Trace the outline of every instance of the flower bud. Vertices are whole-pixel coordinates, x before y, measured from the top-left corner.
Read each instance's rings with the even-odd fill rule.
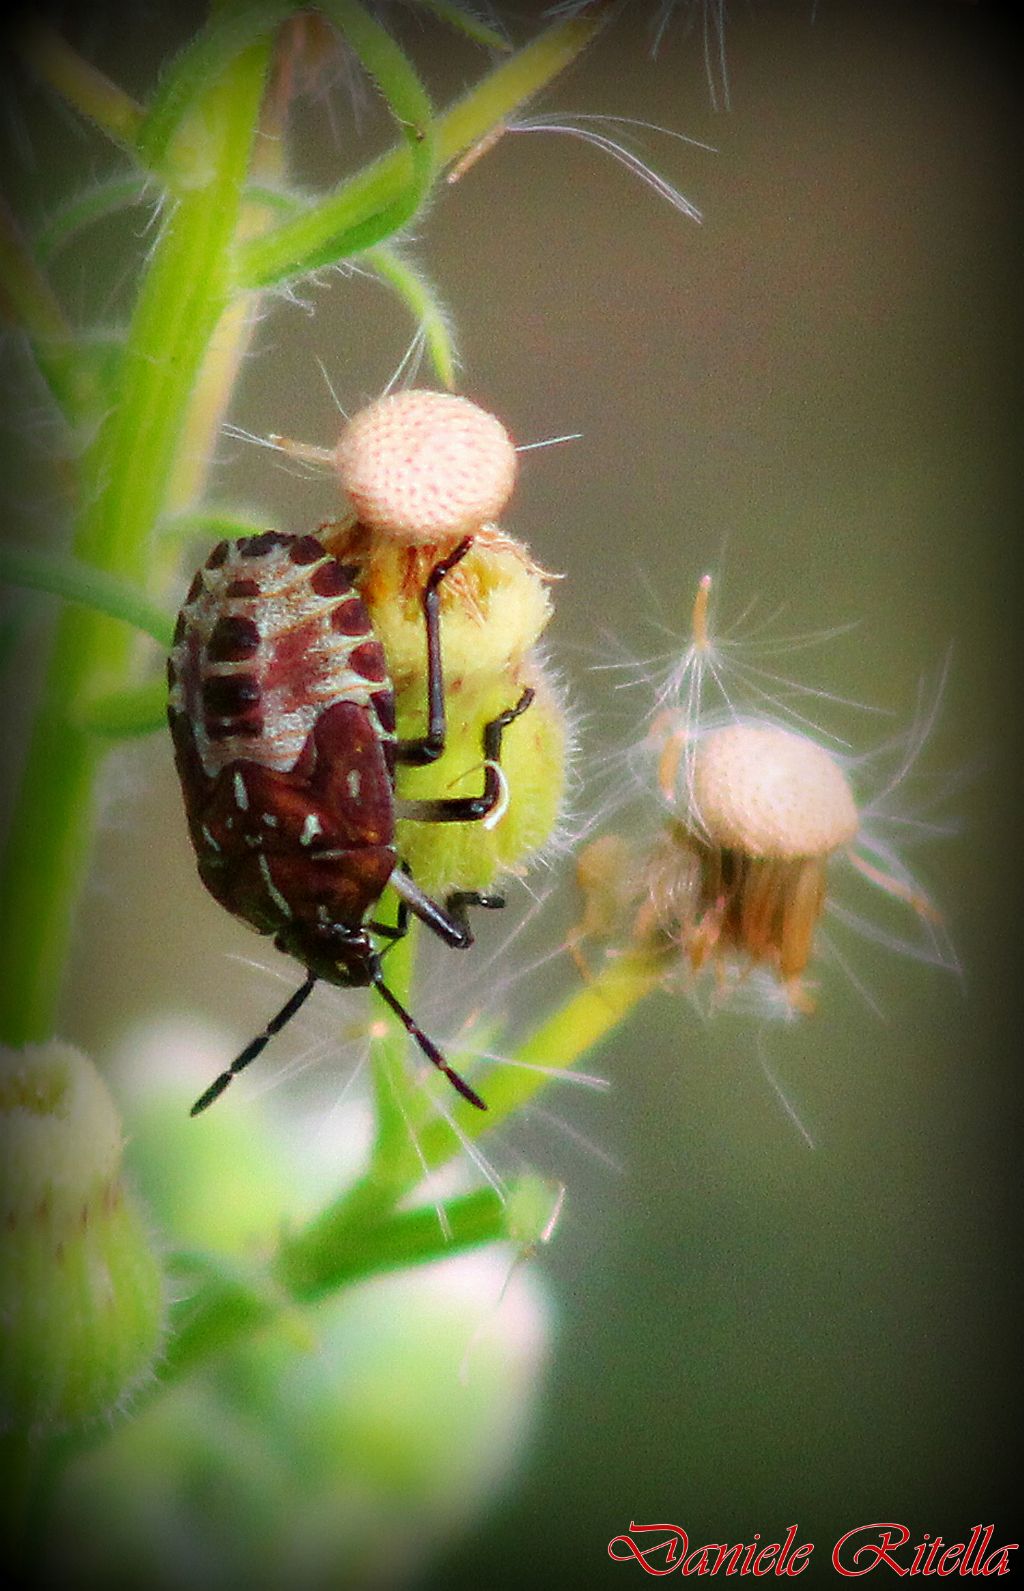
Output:
[[[440,586],[442,647],[446,692],[456,695],[465,676],[493,676],[514,671],[537,641],[551,616],[552,606],[548,585],[526,549],[509,537],[476,541]],[[355,556],[360,560],[359,588],[387,656],[392,680],[398,692],[419,691],[421,711],[425,706],[426,645],[422,602],[424,585],[442,551],[437,547],[411,552],[390,541],[375,539],[368,544],[340,543],[323,533],[321,539],[337,557]]]
[[[0,1428],[74,1425],[111,1410],[144,1377],[157,1351],[162,1319],[162,1275],[141,1219],[120,1180],[122,1134],[114,1103],[94,1066],[75,1048],[57,1041],[16,1051],[0,1050],[0,1204],[4,1252],[0,1278]]]
[[[402,820],[398,847],[419,885],[427,891],[487,888],[498,874],[526,860],[551,837],[564,795],[568,732],[562,696],[533,649],[552,612],[547,579],[521,544],[490,526],[440,583],[441,645],[446,721],[445,753],[429,767],[398,767],[396,789],[399,799],[432,800],[479,793],[483,785],[484,727],[516,705],[528,688],[536,693],[528,708],[503,732],[500,762],[509,800],[493,821],[447,823]],[[359,524],[324,527],[320,539],[337,558],[357,563],[359,588],[385,652],[395,693],[399,738],[423,735],[427,723],[427,654],[422,594],[432,571],[451,546],[409,544]]]
[[[564,794],[568,730],[560,693],[537,659],[529,659],[514,677],[466,677],[460,691],[450,694],[446,754],[432,766],[400,770],[397,789],[401,797],[424,799],[471,794],[480,791],[483,775],[481,743],[484,725],[515,704],[527,687],[536,692],[530,706],[504,730],[500,765],[509,797],[499,819],[448,824],[403,819],[399,825],[399,850],[419,884],[432,894],[449,888],[486,889],[500,874],[531,858],[550,838],[558,818]]]

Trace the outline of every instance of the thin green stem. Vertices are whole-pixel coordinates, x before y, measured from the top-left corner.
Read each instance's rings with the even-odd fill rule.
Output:
[[[431,12],[454,29],[482,46],[502,52],[508,52],[512,47],[504,36],[452,0],[411,0],[412,4]]]
[[[380,1139],[368,1173],[325,1209],[298,1235],[284,1241],[275,1269],[282,1284],[299,1296],[312,1296],[331,1287],[353,1244],[369,1243],[399,1201],[421,1183],[424,1173],[445,1164],[459,1153],[463,1139],[476,1139],[495,1127],[610,1034],[657,984],[664,970],[662,962],[631,953],[609,962],[598,977],[557,1010],[518,1050],[509,1064],[489,1080],[487,1113],[456,1103],[454,1107],[462,1137],[457,1137],[447,1122],[436,1117],[421,1123],[404,1117],[401,1133],[388,1136],[386,1164],[382,1158]],[[517,1220],[517,1206],[509,1200],[508,1221]]]
[[[188,1279],[187,1297],[175,1310],[172,1334],[161,1365],[161,1386],[181,1379],[210,1358],[286,1315],[296,1305],[307,1304],[368,1277],[445,1257],[487,1243],[516,1236],[509,1229],[508,1207],[488,1188],[452,1199],[443,1209],[443,1225],[434,1206],[420,1207],[379,1220],[349,1225],[342,1236],[334,1232],[326,1243],[316,1221],[282,1244],[270,1273],[205,1256],[184,1257],[176,1269],[184,1269]],[[536,1178],[526,1178],[524,1192],[531,1196]]]
[[[71,106],[98,126],[117,143],[134,152],[136,136],[144,118],[143,108],[128,94],[82,57],[54,30],[42,22],[33,19],[26,25],[21,42],[24,56],[35,72]]]
[[[87,366],[77,359],[73,334],[50,284],[37,263],[6,202],[0,198],[0,312],[27,335],[39,370],[70,425],[74,425],[96,407],[97,387]]]
[[[402,130],[406,147],[396,152],[381,181],[377,162],[325,198],[252,241],[238,252],[239,285],[245,287],[265,287],[288,281],[370,247],[395,233],[416,213],[429,189],[435,167],[431,103],[409,62],[387,32],[354,0],[327,0],[322,9],[335,22],[377,84]]]
[[[418,1155],[405,1157],[408,1175],[422,1174],[422,1165],[433,1171],[459,1154],[464,1139],[475,1140],[500,1125],[569,1067],[603,1041],[656,986],[665,971],[662,960],[644,954],[629,952],[607,962],[602,971],[541,1025],[509,1058],[509,1064],[494,1069],[487,1079],[487,1115],[457,1104],[455,1112],[461,1136],[457,1137],[447,1122],[436,1117],[417,1129]]]
[[[449,322],[441,299],[427,278],[395,249],[385,245],[378,246],[365,252],[363,259],[381,278],[392,286],[415,317],[436,373],[446,388],[453,391],[456,378],[456,351]]]
[[[277,1280],[295,1300],[311,1301],[368,1276],[440,1258],[509,1236],[505,1206],[493,1189],[485,1188],[447,1202],[440,1211],[429,1205],[398,1213],[385,1221],[348,1226],[339,1241],[339,1233],[322,1230],[316,1221],[283,1244],[274,1267]]]
[[[584,12],[553,25],[509,59],[501,64],[479,85],[453,104],[438,121],[438,156],[443,166],[459,158],[575,61],[609,20],[614,6],[606,0],[598,0]]]
[[[241,249],[238,258],[239,285],[253,287],[278,285],[343,257],[368,249],[399,228],[414,213],[418,199],[415,140],[375,160],[323,200]],[[457,102],[436,123],[436,161],[443,166],[457,158],[552,80],[578,56],[604,24],[611,8],[599,3],[582,15],[554,24]]]
[[[195,381],[229,295],[228,257],[237,224],[267,62],[266,48],[257,48],[238,58],[225,78],[209,91],[199,109],[213,172],[207,185],[185,192],[168,218],[143,278],[122,361],[119,399],[82,464],[92,488],[74,541],[77,557],[115,575],[137,581],[145,567],[147,543],[164,507]],[[51,1031],[70,931],[71,914],[84,868],[94,818],[93,789],[98,757],[98,740],[68,717],[68,706],[120,684],[129,654],[129,637],[108,619],[79,608],[62,615],[14,816],[0,892],[0,957],[6,971],[0,1001],[0,1037],[14,1044],[45,1038]]]
[[[411,1121],[416,1108],[409,1067],[409,1037],[395,1016],[383,1016],[386,1032],[371,1041],[371,1063],[374,1089],[376,1133],[371,1159],[371,1180],[375,1188],[391,1189],[393,1168],[401,1162],[403,1149],[408,1145]],[[412,921],[404,938],[391,945],[385,957],[384,972],[388,987],[408,1009],[415,964],[415,951],[419,936],[417,923]],[[378,912],[380,919],[390,924],[395,923],[397,903],[389,893]]]
[[[74,195],[51,211],[34,230],[34,243],[39,259],[46,264],[81,231],[121,210],[142,202],[148,195],[147,180],[144,175],[132,173],[111,178]]]
[[[231,1344],[256,1332],[279,1316],[287,1301],[274,1287],[264,1273],[203,1256],[195,1265],[187,1265],[188,1292],[172,1316],[173,1329],[162,1361],[160,1377],[161,1384],[168,1384],[180,1379]]]
[[[284,0],[225,0],[166,68],[135,136],[139,156],[148,166],[188,185],[209,180],[216,153],[205,137],[205,129],[192,115],[195,106],[243,53],[267,38],[277,25],[295,8]]]
[[[68,556],[31,547],[21,547],[0,543],[0,581],[15,586],[40,590],[118,621],[152,637],[165,650],[170,647],[175,618],[150,599],[142,588],[126,580]]]

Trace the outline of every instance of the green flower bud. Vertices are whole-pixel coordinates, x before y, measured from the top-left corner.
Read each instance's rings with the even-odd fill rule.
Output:
[[[237,1036],[190,1022],[171,1020],[142,1023],[129,1031],[110,1059],[131,1124],[133,1155],[139,1190],[162,1230],[175,1242],[191,1249],[208,1248],[222,1254],[251,1255],[266,1244],[293,1203],[294,1174],[283,1160],[260,1101],[252,1100],[246,1111],[210,1110],[198,1118],[190,1119],[189,1108],[197,1095],[219,1071]]]
[[[354,517],[321,527],[320,538],[335,556],[358,567],[358,586],[385,652],[395,692],[399,737],[421,736],[426,728],[427,668],[423,594],[431,572],[465,537],[473,544],[440,585],[442,657],[447,725],[444,756],[428,768],[399,767],[395,789],[400,800],[431,800],[478,794],[482,785],[484,727],[519,704],[528,688],[535,698],[504,732],[500,758],[506,793],[489,819],[454,824],[404,821],[399,825],[399,851],[419,885],[428,891],[487,888],[498,875],[523,863],[551,837],[564,794],[568,731],[560,697],[532,651],[551,613],[548,579],[524,548],[494,523],[512,491],[517,463],[513,444],[501,423],[463,397],[413,390],[383,398],[352,419],[334,455],[298,448],[299,454],[333,459],[354,509]]]
[[[513,683],[508,677],[467,677],[448,696],[448,731],[445,755],[433,766],[401,770],[397,787],[400,797],[423,799],[477,793],[482,783],[481,737],[484,725],[514,704],[529,685],[535,692],[533,703],[503,732],[501,766],[508,793],[508,805],[497,821],[443,824],[403,820],[399,825],[399,850],[420,886],[435,894],[452,887],[485,889],[501,874],[526,861],[549,840],[557,822],[564,797],[568,731],[561,695],[538,661],[528,660]],[[405,702],[400,703],[399,734],[411,731],[412,721],[401,716]]]
[[[546,579],[523,546],[489,526],[441,585],[441,640],[447,725],[444,756],[424,768],[400,767],[396,778],[398,798],[424,800],[479,793],[483,780],[483,735],[486,724],[516,705],[528,687],[536,693],[531,705],[503,732],[501,764],[508,798],[493,820],[448,824],[403,820],[399,827],[399,849],[421,887],[432,893],[451,888],[487,888],[498,875],[526,861],[550,839],[562,805],[569,733],[560,693],[533,649],[552,611]],[[442,551],[436,547],[406,547],[355,528],[353,540],[330,542],[336,556],[357,558],[361,568],[360,589],[385,650],[396,697],[399,737],[424,733],[427,704],[426,640],[422,603],[424,586]]]
[[[446,691],[455,695],[464,679],[514,675],[551,617],[552,606],[547,581],[524,547],[503,535],[476,538],[468,553],[441,585],[441,629]],[[384,646],[393,683],[399,696],[418,691],[418,701],[409,704],[425,712],[426,649],[422,602],[423,586],[433,566],[452,547],[409,550],[386,541],[337,549],[337,556],[357,555],[364,564],[359,588],[370,610],[374,629]]]
[[[0,1050],[0,1218],[3,1224],[3,1259],[0,1268],[0,1429],[73,1425],[112,1410],[146,1374],[158,1347],[162,1314],[162,1275],[144,1226],[120,1179],[122,1135],[114,1103],[94,1066],[75,1048],[57,1041],[17,1051]]]

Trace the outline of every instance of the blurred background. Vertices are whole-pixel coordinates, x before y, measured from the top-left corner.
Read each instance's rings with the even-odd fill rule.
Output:
[[[585,817],[609,794],[591,775],[640,733],[647,701],[597,665],[661,658],[684,645],[696,579],[714,573],[720,625],[775,615],[768,638],[857,625],[820,647],[766,665],[881,713],[813,703],[811,714],[861,753],[906,726],[950,657],[948,680],[922,760],[959,831],[908,858],[946,914],[962,977],[835,928],[814,1018],[785,1026],[734,1013],[704,1019],[681,999],[652,998],[597,1058],[610,1092],[560,1088],[489,1151],[500,1170],[527,1162],[567,1184],[563,1221],[534,1266],[551,1303],[554,1344],[519,1463],[489,1509],[433,1559],[424,1586],[610,1584],[640,1572],[610,1561],[606,1543],[635,1521],[673,1520],[696,1541],[775,1540],[792,1521],[818,1549],[810,1583],[824,1583],[831,1544],[847,1528],[881,1518],[957,1541],[978,1521],[1010,1533],[1011,1444],[1019,1420],[1014,1236],[1019,1022],[1019,268],[1010,226],[1019,216],[1015,81],[998,8],[949,0],[903,5],[810,0],[734,8],[718,52],[719,8],[631,6],[538,110],[638,118],[698,141],[694,146],[640,127],[616,130],[703,213],[696,225],[600,152],[567,135],[511,134],[439,198],[412,241],[457,321],[467,394],[499,413],[520,444],[580,431],[582,439],[527,454],[508,522],[545,567],[565,571],[549,641],[580,718],[577,807]],[[65,1033],[99,1058],[130,1047],[153,1019],[205,1037],[197,1078],[263,1023],[279,987],[238,961],[255,944],[202,893],[187,842],[169,744],[159,737],[118,752],[109,771],[104,825],[67,996]],[[340,424],[332,392],[349,412],[383,388],[409,341],[405,314],[375,282],[328,273],[300,302],[271,305],[230,418],[242,429],[332,444]],[[221,1110],[277,1112],[296,1146],[312,1145],[351,1068],[328,1004],[269,1054]],[[336,512],[331,482],[239,440],[224,439],[214,490],[290,529],[306,529]],[[485,939],[520,1026],[573,981],[566,958],[549,959],[577,911],[564,858],[540,886],[561,885],[507,953],[494,924]],[[352,113],[340,84],[330,113],[315,103],[303,112],[300,157],[308,181],[328,184],[388,134],[368,91]],[[97,22],[92,43],[106,70],[141,93],[185,19],[141,8],[123,30]],[[437,26],[395,17],[439,104],[479,74],[481,56]],[[53,129],[54,159],[89,163],[92,145],[66,121]],[[70,291],[89,301],[89,242],[68,266]],[[498,1311],[500,1276],[481,1292],[480,1323]],[[879,899],[878,926],[898,933],[906,921]],[[537,17],[507,12],[509,34],[521,40]],[[285,1077],[314,1041],[323,1065]],[[428,991],[420,1021],[454,1020]]]

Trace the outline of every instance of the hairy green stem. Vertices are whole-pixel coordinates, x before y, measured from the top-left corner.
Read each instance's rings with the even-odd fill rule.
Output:
[[[312,1301],[364,1277],[440,1258],[508,1236],[505,1206],[493,1189],[485,1188],[451,1201],[437,1210],[432,1204],[399,1213],[385,1221],[349,1227],[343,1243],[325,1246],[316,1222],[282,1245],[275,1266],[275,1277],[293,1298]]]
[[[417,164],[423,157],[414,137],[405,146],[380,157],[326,198],[256,240],[239,252],[239,285],[253,287],[278,285],[349,254],[365,251],[401,227],[414,212],[422,174]],[[444,165],[456,159],[558,75],[584,50],[608,18],[610,6],[599,3],[580,16],[556,23],[510,59],[499,66],[435,122],[435,162]]]
[[[79,112],[94,122],[112,139],[133,151],[136,136],[144,116],[143,108],[123,90],[82,57],[56,32],[45,24],[34,19],[26,25],[21,42],[25,58],[41,78]]]
[[[374,1232],[398,1202],[420,1184],[425,1174],[454,1159],[465,1141],[472,1141],[498,1126],[567,1068],[602,1041],[657,984],[665,969],[661,960],[629,952],[608,962],[600,974],[549,1017],[510,1059],[510,1063],[489,1076],[487,1088],[488,1111],[482,1113],[456,1100],[452,1109],[458,1135],[444,1118],[422,1119],[422,1107],[404,1112],[398,1129],[388,1131],[384,1158],[384,1141],[380,1139],[368,1173],[281,1247],[276,1269],[283,1284],[307,1297],[327,1289],[359,1234]]]
[[[458,1154],[465,1140],[474,1141],[524,1107],[540,1090],[557,1080],[558,1074],[595,1049],[658,983],[665,972],[662,960],[634,951],[609,960],[600,973],[543,1022],[504,1064],[487,1074],[487,1115],[457,1105],[455,1113],[460,1135],[444,1120],[435,1116],[417,1129],[418,1151],[405,1150],[405,1166],[409,1176],[442,1166]]]
[[[237,59],[228,75],[207,94],[200,107],[211,156],[211,179],[180,198],[155,245],[141,288],[124,353],[117,406],[109,413],[82,467],[90,491],[75,538],[76,556],[112,574],[136,580],[143,574],[149,537],[162,512],[197,375],[229,296],[229,254],[238,220],[267,62],[267,49],[258,46]],[[52,1029],[75,900],[84,870],[94,817],[93,790],[98,758],[97,740],[68,717],[68,705],[119,683],[128,660],[130,640],[121,627],[95,612],[71,609],[62,616],[25,769],[0,888],[0,953],[5,971],[0,1006],[0,1037],[13,1045],[46,1038]]]
[[[376,1275],[443,1258],[488,1243],[516,1236],[509,1229],[508,1206],[489,1188],[455,1198],[439,1210],[431,1206],[418,1207],[375,1222],[370,1220],[349,1227],[344,1242],[334,1244],[326,1256],[315,1221],[297,1235],[284,1241],[270,1273],[202,1258],[186,1266],[189,1279],[188,1297],[176,1309],[174,1328],[160,1371],[161,1385],[179,1380],[213,1356],[285,1316],[297,1306],[313,1303],[341,1288]]]

